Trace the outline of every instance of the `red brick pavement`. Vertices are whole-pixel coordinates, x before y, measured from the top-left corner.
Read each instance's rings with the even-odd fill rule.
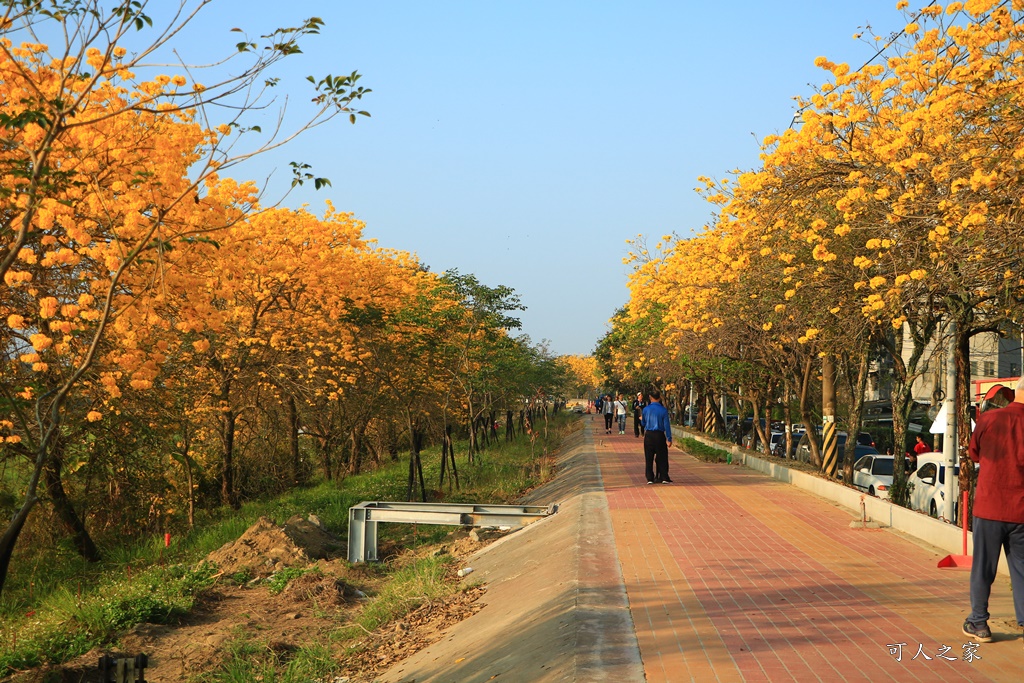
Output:
[[[938,570],[935,563],[945,553],[892,532],[850,530],[851,513],[819,497],[739,466],[703,463],[675,448],[670,455],[672,484],[647,485],[643,473],[642,442],[631,433],[607,435],[588,419],[602,471],[618,552],[648,681],[889,681],[1024,681],[1024,647],[1007,620],[1013,615],[1007,580],[998,580],[991,605],[996,642],[976,646],[974,661],[967,661],[960,627],[968,608],[967,573]]]

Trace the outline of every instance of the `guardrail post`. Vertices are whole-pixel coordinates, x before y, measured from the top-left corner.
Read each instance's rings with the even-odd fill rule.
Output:
[[[368,519],[370,511],[366,508],[360,507],[351,507],[349,511],[348,550],[347,560],[352,563],[373,561],[377,561],[377,522]]]

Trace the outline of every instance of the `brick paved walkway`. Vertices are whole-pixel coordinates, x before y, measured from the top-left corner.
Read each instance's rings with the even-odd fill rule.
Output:
[[[978,645],[974,661],[966,661],[961,625],[968,608],[968,573],[937,570],[936,561],[946,553],[888,531],[850,530],[851,513],[825,500],[742,467],[703,463],[675,448],[670,455],[670,474],[675,483],[647,485],[643,475],[642,440],[634,438],[630,423],[625,436],[603,434],[603,424],[585,417],[601,467],[621,566],[647,681],[953,681],[1024,681],[1024,646],[1008,625],[1014,622],[1008,579],[998,578],[990,608],[996,642]]]

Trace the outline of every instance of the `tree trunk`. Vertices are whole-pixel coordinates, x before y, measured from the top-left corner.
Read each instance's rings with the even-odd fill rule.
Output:
[[[422,502],[426,502],[427,498],[420,455],[423,439],[422,433],[418,430],[412,428],[410,422],[411,438],[411,448],[409,460],[409,466],[406,501],[412,501],[413,490],[418,480],[420,485]]]
[[[362,451],[362,445],[367,423],[361,422],[353,426],[350,432],[350,451],[348,467],[348,473],[353,475],[361,473]]]
[[[325,480],[330,481],[333,479],[331,451],[332,447],[330,437],[326,436],[319,436],[318,440],[320,459]]]
[[[858,365],[858,372],[855,386],[851,389],[852,401],[848,422],[849,433],[845,445],[843,463],[844,481],[853,482],[853,467],[855,460],[857,436],[860,432],[863,414],[864,395],[867,382],[869,353],[866,348],[860,358]]]
[[[794,446],[793,441],[792,424],[791,405],[790,401],[791,389],[789,376],[787,373],[783,381],[783,396],[785,432],[785,446],[784,458],[788,459],[792,453]]]
[[[450,441],[449,434],[449,428],[445,417],[445,422],[442,434],[441,451],[439,474],[439,490],[443,490],[448,459],[448,450]]]
[[[299,444],[299,418],[296,404],[294,396],[289,395],[287,402],[287,408],[289,427],[289,438],[290,452],[292,464],[292,471],[293,483],[298,485],[302,479],[300,455]]]
[[[910,413],[914,403],[909,382],[904,388],[897,383],[899,390],[892,393],[892,403],[894,442],[894,462],[893,483],[890,493],[890,499],[894,504],[908,507],[910,498],[906,473],[906,437]]]
[[[38,499],[34,497],[29,497],[11,520],[0,540],[0,594],[2,594],[8,573],[11,558],[18,539],[26,521]]]
[[[712,433],[724,433],[726,428],[726,422],[725,417],[721,412],[718,404],[718,400],[712,400],[712,395],[709,391],[709,398],[708,402],[713,420],[713,424]],[[717,398],[720,400],[722,395]]]
[[[237,416],[230,405],[230,380],[224,380],[221,384],[220,397],[220,407],[222,412],[221,425],[222,456],[221,471],[221,500],[223,504],[228,505],[234,509],[239,509],[240,505],[234,487],[234,476],[233,449]]]
[[[186,477],[188,489],[188,494],[187,498],[188,504],[188,521],[189,529],[194,529],[195,491],[194,477],[191,460],[188,454],[188,440],[185,441],[185,461]]]
[[[407,486],[406,501],[411,502],[412,500],[412,494],[415,482],[415,446],[410,450],[408,476],[407,479]]]
[[[477,439],[472,398],[468,396],[467,403],[469,435],[468,461],[471,465],[474,461],[475,455],[479,450]]]
[[[751,400],[754,416],[751,449],[755,450],[758,442],[764,444],[766,455],[770,444],[770,439],[765,432],[770,430],[770,415],[764,408],[769,404],[767,400],[763,403],[760,402],[759,392],[753,392],[751,395]],[[712,411],[717,412],[715,407],[712,403]],[[762,414],[765,425],[763,428],[762,424]]]
[[[800,405],[801,418],[805,428],[805,433],[809,443],[811,464],[818,468],[821,464],[821,457],[817,439],[816,425],[811,412],[810,390],[811,376],[813,369],[813,357],[809,355],[805,361],[803,375],[801,384]]]
[[[450,477],[454,479],[455,489],[459,490],[460,486],[459,483],[455,453],[451,436],[452,430],[452,425],[446,425],[444,439],[447,443],[450,460],[450,467],[451,473]]]
[[[973,518],[972,513],[974,497],[974,486],[976,482],[976,473],[972,462],[967,454],[971,436],[971,421],[970,410],[971,398],[970,343],[972,333],[966,330],[966,326],[958,326],[958,333],[956,349],[956,371],[957,375],[955,403],[956,407],[955,411],[958,422],[957,430],[958,444],[957,450],[959,467],[958,478],[958,495],[962,496],[964,491],[970,492],[968,498],[968,509],[964,511],[959,509],[962,498],[958,498],[958,523],[967,518],[969,525]]]
[[[51,456],[43,470],[43,479],[45,488],[56,513],[58,519],[81,556],[90,562],[97,562],[101,559],[100,555],[83,522],[75,510],[65,491],[61,477],[62,461],[62,444],[58,441],[54,446]]]
[[[415,460],[421,491],[421,499],[423,503],[427,502],[427,494],[425,486],[425,480],[423,472],[421,453],[424,437],[423,432],[418,432],[414,438],[415,445],[414,449],[415,453]]]

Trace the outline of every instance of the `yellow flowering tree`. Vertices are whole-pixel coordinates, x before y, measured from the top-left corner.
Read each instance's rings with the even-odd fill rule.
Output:
[[[111,7],[88,0],[84,2],[8,3],[0,19],[0,176],[0,317],[7,355],[2,388],[8,407],[3,436],[9,450],[32,461],[22,503],[0,537],[0,591],[16,541],[38,499],[37,488],[44,473],[55,478],[50,497],[57,492],[62,465],[61,427],[70,408],[85,422],[102,420],[103,412],[76,393],[86,383],[143,387],[155,379],[161,352],[143,352],[135,342],[145,338],[150,327],[160,328],[162,286],[177,260],[206,235],[234,223],[250,210],[254,190],[222,180],[220,174],[234,164],[290,139],[277,135],[236,156],[224,139],[239,132],[260,135],[258,127],[245,127],[245,113],[264,106],[270,68],[298,50],[298,40],[318,32],[322,22],[316,18],[234,47],[235,58],[249,61],[239,73],[209,88],[180,76],[137,77],[146,60],[197,15],[188,9],[154,32],[154,41],[130,54],[122,45],[147,32],[152,23],[143,4],[124,0]],[[350,105],[364,94],[352,77],[313,79],[317,108],[301,129],[343,113],[355,114]],[[207,123],[205,104],[216,101],[236,104],[234,119],[212,130]],[[80,550],[89,557],[97,556],[82,526],[64,509]],[[46,46],[32,39],[41,25],[54,30],[39,32],[65,37],[65,43]],[[295,182],[324,182],[299,165]],[[116,327],[128,346],[110,349],[110,331]],[[97,367],[100,358],[115,361],[122,369]]]

